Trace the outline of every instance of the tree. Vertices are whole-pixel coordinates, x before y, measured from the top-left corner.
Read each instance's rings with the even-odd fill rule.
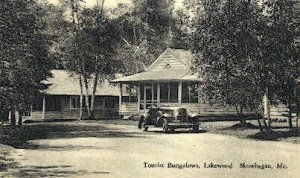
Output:
[[[182,8],[175,10],[175,11],[173,15],[174,17],[174,24],[172,27],[172,31],[171,42],[170,46],[174,48],[186,49],[190,49],[191,47],[191,43],[192,29],[191,18],[189,12],[186,8]]]
[[[263,21],[258,4],[254,1],[225,1],[219,0],[209,1],[203,0],[201,6],[196,12],[194,23],[195,31],[193,35],[193,41],[192,48],[196,55],[195,63],[200,76],[204,79],[200,88],[203,98],[210,102],[210,104],[217,104],[223,106],[235,107],[240,118],[241,123],[245,123],[246,121],[243,115],[244,110],[259,110],[261,105],[261,100],[264,93],[259,82],[256,65],[256,58],[259,58],[259,42],[263,25]]]
[[[174,21],[173,13],[174,9],[174,0],[161,0],[155,1],[133,0],[132,2],[133,6],[129,8],[128,12],[114,20],[118,26],[118,27],[121,32],[121,39],[123,42],[118,49],[119,53],[118,58],[124,62],[125,69],[120,72],[130,74],[145,70],[146,66],[150,65],[166,48],[171,46]]]
[[[300,5],[299,1],[283,0],[279,1],[275,0],[270,0],[265,2],[265,12],[267,15],[267,27],[262,41],[264,46],[263,55],[268,64],[268,73],[271,73],[274,79],[272,83],[269,83],[268,92],[272,102],[271,104],[276,105],[278,100],[287,106],[289,110],[288,119],[289,117],[289,127],[292,128],[292,113],[297,104],[296,88],[297,84],[296,80],[300,75],[300,53],[299,49],[300,43],[300,31],[299,27],[300,23]]]
[[[110,78],[113,78],[115,74],[120,67],[119,62],[116,57],[117,50],[116,47],[118,45],[120,36],[116,27],[112,20],[107,17],[104,10],[103,3],[102,6],[97,6],[91,9],[85,9],[81,15],[82,27],[77,34],[77,38],[81,43],[78,44],[78,48],[80,56],[83,60],[82,67],[83,76],[86,95],[89,95],[88,90],[89,92],[88,80],[91,79],[93,84],[92,89],[91,100],[90,107],[87,102],[89,117],[89,118],[94,119],[94,104],[96,91],[100,89],[97,88],[98,84]]]
[[[78,50],[78,45],[80,42],[77,38],[77,34],[80,29],[80,24],[79,17],[80,13],[82,10],[84,2],[83,0],[60,0],[60,4],[62,8],[63,8],[65,13],[70,12],[69,16],[71,17],[71,28],[66,32],[55,46],[56,46],[56,50],[60,54],[61,58],[60,64],[62,64],[63,68],[74,74],[78,76],[78,80],[80,88],[80,104],[79,108],[80,108],[78,121],[79,120],[81,120],[83,116],[83,95],[84,97],[83,88],[83,81],[84,83],[83,74],[83,70],[82,68],[83,64],[83,60],[77,52]],[[89,108],[88,103],[88,96],[86,96],[85,100],[87,104],[87,108]]]
[[[13,0],[15,1],[6,0],[5,2],[1,1],[0,12],[0,45],[1,43],[0,56],[1,80],[3,80],[0,85],[1,95],[1,104],[12,112],[11,123],[12,127],[16,125],[15,111],[19,111],[19,113],[28,110],[37,96],[41,95],[40,91],[48,86],[42,82],[42,81],[51,76],[50,69],[52,66],[51,60],[49,60],[48,51],[50,42],[49,37],[43,33],[44,27],[42,16],[38,13],[40,9],[39,5],[35,1],[25,0]],[[19,120],[19,124],[23,123],[20,116]]]
[[[85,100],[84,99],[88,119],[94,119],[94,109],[95,95],[98,89],[98,87],[103,81],[113,77],[116,72],[116,70],[121,68],[119,62],[115,56],[120,36],[114,22],[110,17],[107,10],[104,6],[105,0],[98,1],[97,5],[92,8],[84,8],[81,0],[63,0],[62,3],[66,11],[70,10],[73,29],[66,35],[64,35],[58,46],[59,52],[63,57],[61,62],[64,68],[70,71],[78,76],[81,90],[80,104],[82,109],[83,103],[83,95]]]

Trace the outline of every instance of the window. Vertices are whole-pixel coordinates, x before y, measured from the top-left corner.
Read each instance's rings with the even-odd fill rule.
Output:
[[[80,108],[80,98],[78,97],[70,97],[70,108],[74,109],[79,108]]]
[[[50,97],[46,97],[46,111],[61,111],[61,98],[58,96],[48,96]]]
[[[101,108],[105,108],[105,104],[106,100],[104,98],[100,97],[96,97],[94,103],[94,108],[101,109]]]
[[[164,83],[160,85],[160,101],[163,102],[167,102],[174,103],[178,102],[178,83]]]
[[[144,85],[140,85],[140,100],[143,101],[144,101]]]
[[[169,85],[170,89],[169,92],[170,90],[169,98],[169,102],[174,103],[178,102],[178,83],[170,83]]]
[[[169,84],[167,83],[162,83],[160,86],[160,102],[168,102],[169,100]]]
[[[157,102],[157,84],[153,84],[153,102]]]
[[[137,102],[137,88],[132,85],[130,85],[128,86],[129,90],[128,92],[129,94],[129,102]]]
[[[197,86],[195,84],[189,83],[183,83],[182,88],[182,102],[185,103],[198,103],[198,97]]]
[[[119,102],[119,98],[117,97],[107,97],[104,99],[105,101],[104,100],[105,104],[105,108],[117,108],[119,103],[117,102]]]

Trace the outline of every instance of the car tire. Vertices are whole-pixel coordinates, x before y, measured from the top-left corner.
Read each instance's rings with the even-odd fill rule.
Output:
[[[148,129],[148,127],[146,127],[146,123],[147,122],[143,121],[141,123],[141,128],[143,131],[147,131]]]
[[[193,126],[192,129],[193,132],[196,133],[199,131],[199,125],[195,125],[197,126]]]
[[[170,128],[170,132],[174,133],[175,132],[175,128]]]
[[[169,120],[165,119],[163,121],[163,131],[164,133],[168,133],[169,129],[168,121]]]

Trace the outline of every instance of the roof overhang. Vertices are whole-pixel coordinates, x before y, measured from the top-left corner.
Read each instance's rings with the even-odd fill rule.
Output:
[[[150,82],[161,82],[180,81],[195,82],[199,82],[202,80],[200,79],[199,79],[197,74],[191,74],[190,71],[184,70],[159,70],[155,71],[147,71],[139,73],[124,77],[116,79],[111,81],[113,83],[131,83]]]

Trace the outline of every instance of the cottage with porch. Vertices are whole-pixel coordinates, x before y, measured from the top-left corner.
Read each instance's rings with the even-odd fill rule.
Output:
[[[49,78],[47,82],[51,85],[44,91],[44,96],[37,101],[32,107],[29,118],[32,120],[41,120],[64,119],[78,119],[80,112],[80,88],[78,79],[77,75],[73,74],[73,75],[68,72],[64,70],[52,70],[53,78]],[[98,84],[98,89],[96,93],[95,101],[94,105],[95,119],[104,118],[118,118],[118,109],[119,91],[117,87],[110,85],[108,81]],[[87,116],[86,108],[83,108],[83,119]],[[89,83],[91,89],[93,83]]]
[[[145,71],[133,75],[127,76],[113,80],[112,82],[118,83],[120,87],[119,108],[120,115],[128,115],[136,113],[143,112],[151,106],[164,107],[184,107],[193,113],[197,113],[203,116],[236,116],[236,111],[231,108],[211,107],[205,101],[201,101],[195,86],[201,82],[197,75],[191,71],[192,59],[192,54],[188,50],[167,48]],[[123,100],[123,96],[124,88],[131,88],[131,95],[129,100]]]

